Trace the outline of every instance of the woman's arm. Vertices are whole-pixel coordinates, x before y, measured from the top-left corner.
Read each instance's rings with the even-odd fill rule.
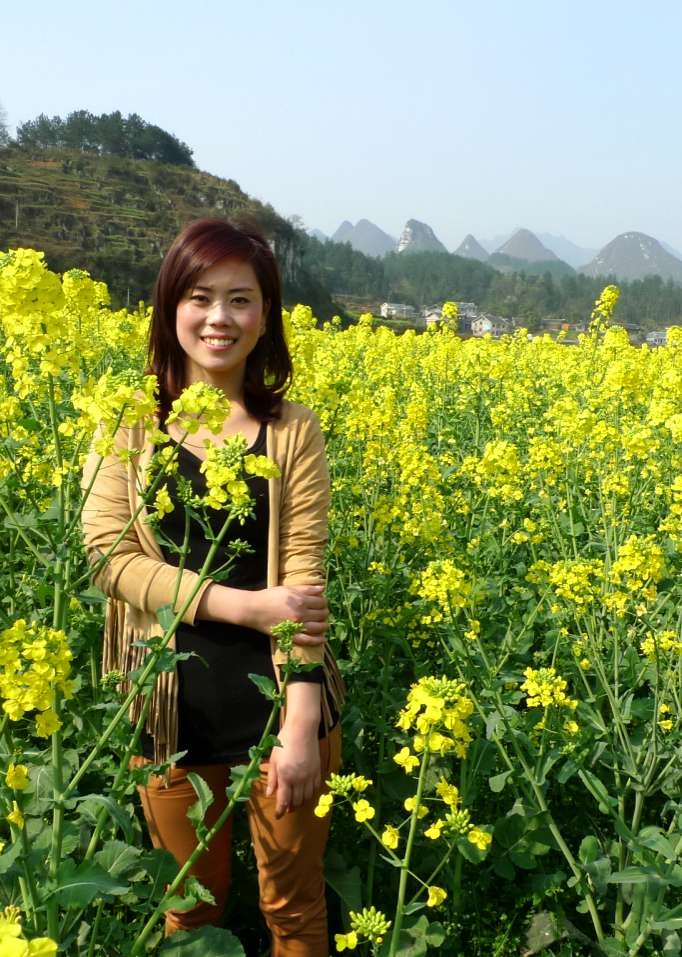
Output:
[[[150,555],[151,547],[144,548],[136,527],[142,521],[138,517],[131,525],[130,481],[139,481],[130,465],[119,458],[117,451],[125,452],[128,448],[129,429],[123,428],[115,435],[116,449],[102,459],[92,449],[86,460],[82,482],[83,491],[92,486],[82,511],[82,523],[86,553],[90,564],[98,569],[93,577],[95,584],[109,597],[121,600],[136,609],[151,614],[170,602],[175,590],[178,568],[163,561],[159,550],[157,558]],[[198,573],[185,569],[182,574],[175,611],[183,607],[198,581]],[[184,615],[185,623],[193,624],[202,594],[211,582],[204,582]]]
[[[316,417],[309,412],[300,426],[291,466],[283,476],[280,527],[279,577],[283,585],[290,587],[321,587],[325,580],[324,559],[328,533],[328,515],[330,487],[323,437]],[[320,787],[320,767],[318,734],[321,715],[321,684],[293,679],[287,686],[285,719],[279,734],[281,746],[274,748],[270,758],[267,794],[276,794],[276,812],[278,816],[312,798]],[[309,661],[323,662],[324,646],[300,649],[299,656]],[[325,600],[324,631],[328,624]]]

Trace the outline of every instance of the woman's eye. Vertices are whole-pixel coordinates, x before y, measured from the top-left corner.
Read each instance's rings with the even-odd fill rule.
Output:
[[[234,304],[239,305],[247,304],[249,300],[245,297],[239,296],[240,297],[235,297],[230,301]]]
[[[196,303],[205,303],[209,300],[205,295],[196,293],[191,295],[190,300]]]

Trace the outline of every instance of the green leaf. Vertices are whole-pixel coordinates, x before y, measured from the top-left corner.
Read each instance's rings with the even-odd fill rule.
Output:
[[[21,855],[22,851],[22,847],[21,842],[17,841],[5,847],[0,855],[0,875],[6,874]]]
[[[682,903],[675,907],[666,911],[659,912],[658,919],[651,924],[652,928],[658,930],[664,929],[675,930],[682,928]]]
[[[187,812],[187,817],[196,829],[204,820],[207,810],[214,802],[215,798],[213,793],[209,786],[200,775],[195,772],[188,772],[187,777],[191,784],[198,798],[197,802],[190,807]]]
[[[417,921],[410,926],[404,927],[401,932],[396,953],[400,957],[423,957],[427,952],[429,946],[440,947],[445,938],[445,934],[440,923],[430,924],[426,916],[422,915]]]
[[[269,700],[274,700],[278,694],[278,690],[274,681],[268,677],[256,674],[249,673],[248,676],[249,680],[254,683],[263,696]]]
[[[121,806],[116,803],[112,798],[99,794],[89,794],[78,799],[81,815],[93,823],[97,823],[98,813],[94,806],[105,808],[113,822],[119,826],[127,843],[134,844],[134,835],[130,817]]]
[[[175,613],[171,604],[167,604],[157,609],[156,614],[157,619],[164,630],[164,632],[168,630],[172,624],[175,618]]]
[[[85,907],[96,897],[104,897],[121,896],[129,891],[129,885],[112,877],[98,864],[92,861],[85,861],[78,865],[71,859],[67,859],[60,864],[57,876],[57,886],[45,896],[49,897],[56,895],[60,904],[68,908]]]
[[[543,911],[533,915],[531,922],[526,933],[526,949],[523,953],[529,956],[540,953],[548,948],[557,941],[566,936],[565,932],[558,929],[556,915],[546,911]]]
[[[348,910],[358,911],[362,910],[362,898],[361,891],[362,883],[360,870],[358,866],[349,867],[342,855],[337,850],[330,850],[325,861],[325,873],[326,881],[338,896]]]
[[[601,847],[597,838],[592,835],[587,835],[582,841],[580,845],[578,854],[580,862],[584,864],[591,864],[602,854]]]
[[[130,872],[134,868],[138,867],[142,851],[138,848],[121,841],[108,841],[101,850],[94,855],[94,859],[112,878],[119,878]]]
[[[157,848],[146,853],[140,860],[140,865],[151,879],[151,886],[148,896],[150,900],[159,901],[164,896],[166,886],[173,881],[178,872],[178,865],[170,852],[164,849]]]
[[[246,957],[244,949],[239,941],[230,931],[212,926],[206,926],[189,932],[183,931],[177,932],[167,939],[159,951],[160,957]]]
[[[608,883],[613,884],[641,884],[647,882],[651,882],[654,886],[662,887],[667,885],[667,881],[653,868],[632,866],[611,874],[608,879]]]
[[[228,798],[235,798],[243,779],[245,783],[242,791],[237,800],[242,803],[249,799],[251,788],[254,782],[259,778],[260,772],[257,764],[249,771],[249,765],[238,765],[231,768],[230,773],[231,784],[227,787],[226,792]]]
[[[488,780],[489,789],[494,793],[501,793],[513,772],[511,769],[491,777]]]

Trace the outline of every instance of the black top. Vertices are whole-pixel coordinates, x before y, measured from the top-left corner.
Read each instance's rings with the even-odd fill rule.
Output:
[[[247,677],[249,673],[275,678],[269,637],[253,629],[220,622],[199,621],[194,625],[180,624],[175,637],[177,652],[191,652],[191,657],[178,663],[178,750],[187,752],[177,765],[224,763],[233,763],[246,757],[250,747],[260,739],[272,706]],[[227,586],[254,590],[266,588],[269,509],[267,479],[248,475],[247,482],[254,503],[252,514],[241,523],[234,521],[228,529],[212,565],[217,569],[232,556],[231,545],[236,541],[247,543],[249,551],[241,551],[221,583]],[[177,497],[177,477],[169,476],[167,480],[169,494],[176,507],[162,518],[159,528],[163,538],[180,546],[184,537],[185,512]],[[182,445],[179,449],[177,476],[189,481],[195,494],[202,495],[207,491],[204,475],[200,472],[201,460]],[[189,534],[189,550],[185,563],[187,568],[198,572],[206,558],[210,545],[200,524],[192,519]],[[225,512],[208,508],[208,519],[215,535],[219,532],[225,520]],[[266,454],[266,427],[264,423],[249,453]],[[289,680],[323,681],[322,669],[318,668]],[[161,542],[164,559],[171,565],[179,565],[179,555]],[[153,757],[153,741],[147,733],[143,737],[144,757]]]

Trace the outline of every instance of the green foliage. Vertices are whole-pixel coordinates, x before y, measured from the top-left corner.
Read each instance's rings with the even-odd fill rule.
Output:
[[[18,126],[16,140],[19,145],[32,149],[70,149],[141,160],[151,160],[170,164],[193,167],[192,150],[174,136],[155,125],[147,123],[138,114],[131,114],[124,118],[119,110],[109,114],[94,115],[86,110],[78,110],[67,115],[66,119],[56,116],[51,118],[43,114]]]

